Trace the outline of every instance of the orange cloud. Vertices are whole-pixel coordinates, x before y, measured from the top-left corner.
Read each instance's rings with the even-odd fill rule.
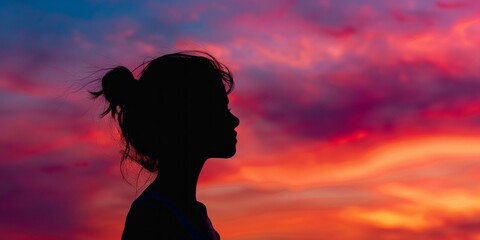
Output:
[[[465,136],[446,136],[431,136],[405,137],[401,139],[388,141],[365,149],[354,154],[340,154],[336,156],[322,156],[320,152],[311,150],[322,148],[322,144],[314,144],[309,146],[297,147],[289,151],[282,151],[280,155],[270,154],[269,158],[277,159],[277,164],[262,165],[258,166],[252,165],[239,166],[239,170],[237,174],[228,178],[254,183],[259,186],[280,185],[294,188],[325,184],[357,181],[381,175],[389,171],[397,170],[420,165],[436,165],[441,158],[443,165],[447,162],[457,163],[463,159],[467,160],[480,156],[480,138]],[[326,157],[331,157],[335,159],[328,159],[327,163],[321,160]],[[346,157],[356,157],[347,161]],[[302,159],[295,161],[291,159]]]
[[[367,210],[353,207],[345,209],[340,213],[341,217],[351,220],[358,221],[382,228],[398,228],[410,230],[420,231],[424,229],[441,226],[440,222],[428,218],[422,214],[415,212],[400,212],[388,209],[371,210]]]

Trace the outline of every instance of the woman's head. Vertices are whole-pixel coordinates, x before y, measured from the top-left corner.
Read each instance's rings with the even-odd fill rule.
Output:
[[[102,90],[92,93],[95,97],[104,96],[109,105],[103,115],[110,113],[118,122],[125,145],[123,152],[123,160],[128,158],[139,163],[149,171],[157,171],[160,161],[170,161],[174,155],[189,155],[184,157],[208,159],[212,157],[227,158],[235,155],[236,133],[234,129],[239,123],[238,119],[229,112],[227,94],[233,90],[233,78],[228,68],[219,62],[211,55],[201,52],[182,52],[162,56],[150,61],[143,70],[139,79],[135,80],[131,72],[124,67],[117,67],[109,71],[102,79]]]

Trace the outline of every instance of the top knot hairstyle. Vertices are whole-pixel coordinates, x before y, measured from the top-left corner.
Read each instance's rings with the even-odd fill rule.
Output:
[[[175,119],[181,119],[186,116],[184,112],[189,110],[188,105],[183,111],[183,105],[187,105],[188,94],[204,88],[203,85],[209,81],[221,81],[227,94],[233,90],[234,82],[230,70],[208,53],[199,51],[188,51],[164,55],[140,65],[145,66],[140,77],[137,81],[131,71],[124,66],[117,66],[106,73],[101,80],[101,89],[97,91],[91,91],[90,94],[95,98],[103,97],[108,105],[101,116],[110,115],[118,122],[124,145],[122,152],[122,163],[127,159],[137,162],[144,168],[151,172],[157,172],[162,153],[161,144],[158,138],[165,130],[160,123],[173,112],[169,110],[169,103],[175,101],[176,107],[181,103],[182,108],[173,113],[178,115]]]
[[[99,97],[103,95],[105,99],[109,104],[106,110],[102,113],[102,117],[111,112],[112,117],[115,117],[128,102],[128,101],[134,97],[133,95],[138,84],[138,82],[134,77],[131,71],[125,67],[121,66],[117,66],[108,72],[102,79],[101,83],[102,89],[96,92],[90,92],[95,98]]]

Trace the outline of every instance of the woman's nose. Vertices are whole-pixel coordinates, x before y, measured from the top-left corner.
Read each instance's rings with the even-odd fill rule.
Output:
[[[233,119],[233,124],[234,128],[238,126],[240,123],[239,117],[238,119],[235,115],[231,114],[231,115]]]

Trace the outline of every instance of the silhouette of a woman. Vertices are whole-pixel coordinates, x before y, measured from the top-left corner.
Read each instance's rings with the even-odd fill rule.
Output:
[[[125,146],[122,152],[122,162],[127,159],[135,161],[151,172],[157,172],[157,177],[133,203],[127,216],[122,238],[126,240],[131,239],[221,239],[207,216],[206,206],[196,200],[196,186],[199,175],[206,160],[210,158],[231,158],[236,152],[236,129],[240,120],[229,111],[227,94],[233,89],[233,79],[229,69],[207,53],[194,51],[175,53],[161,56],[149,62],[137,81],[127,68],[120,66],[109,71],[102,79],[102,90],[92,93],[94,97],[103,96],[110,105],[102,115],[111,114],[118,122]]]

